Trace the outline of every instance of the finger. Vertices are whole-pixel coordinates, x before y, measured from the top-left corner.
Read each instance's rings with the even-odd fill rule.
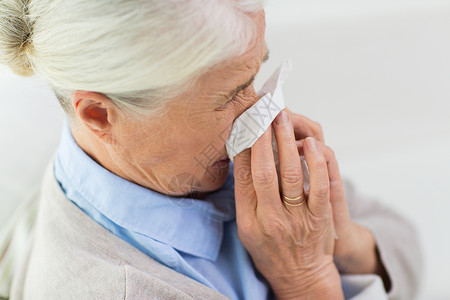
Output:
[[[340,198],[344,197],[344,191],[341,176],[339,170],[338,164],[333,150],[329,147],[319,142],[318,144],[325,158],[327,165],[329,177],[330,185],[330,192],[331,200],[336,197]],[[304,147],[305,139],[296,141],[297,150],[300,155],[304,155]]]
[[[251,149],[251,168],[253,183],[257,197],[257,209],[261,208],[262,209],[267,210],[267,213],[281,211],[281,205],[280,201],[278,181],[272,147],[272,130],[270,126],[269,128],[254,144]]]
[[[338,198],[344,198],[344,191],[342,181],[334,151],[329,147],[324,145],[320,145],[321,148],[326,160],[327,164],[328,171],[330,184],[330,194],[332,199],[337,197]]]
[[[324,143],[324,137],[322,128],[320,124],[302,115],[296,114],[288,110],[293,126],[296,140],[300,140],[309,137],[313,137],[320,142]]]
[[[345,193],[341,177],[337,160],[334,151],[329,147],[320,143],[319,144],[327,163],[327,167],[329,176],[330,190],[330,202],[332,206],[335,225],[336,231],[340,232],[340,226],[346,224],[350,220],[350,216],[345,199]],[[299,155],[303,155],[304,151],[303,149],[305,140],[296,141],[298,149]]]
[[[330,203],[330,197],[329,178],[326,160],[317,141],[310,137],[305,140],[303,149],[310,174],[310,189],[308,201],[308,206],[312,214],[318,217],[329,217],[331,208]]]
[[[281,111],[274,121],[274,131],[278,147],[278,152],[280,176],[282,191],[284,195],[290,198],[295,198],[303,195],[303,178],[301,165],[294,134],[293,128],[288,115],[285,111]]]
[[[339,170],[338,164],[333,150],[329,147],[319,142],[318,144],[326,160],[329,174],[330,186],[330,194],[337,196],[343,196],[344,191],[341,176]],[[303,151],[305,139],[296,141],[297,150],[299,155],[304,156],[304,149]]]
[[[253,186],[253,182],[251,170],[251,149],[247,149],[235,156],[234,161],[233,170],[235,181],[235,193],[236,211],[236,215],[237,221],[244,220],[254,215],[256,210],[256,196],[255,191]]]
[[[334,151],[331,148],[321,144],[327,163],[328,171],[329,175],[330,187],[330,201],[332,206],[334,222],[335,222],[335,228],[338,233],[345,229],[340,226],[345,226],[349,223],[350,219],[349,213],[345,199],[345,194],[343,184]]]

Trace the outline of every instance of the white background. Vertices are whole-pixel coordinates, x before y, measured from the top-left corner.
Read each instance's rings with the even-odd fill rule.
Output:
[[[450,207],[450,83],[450,1],[426,0],[372,0],[344,1],[328,0],[272,0],[267,4],[267,41],[271,51],[271,59],[263,68],[257,82],[262,82],[286,57],[294,61],[294,70],[285,87],[286,104],[293,110],[320,122],[323,126],[328,144],[335,150],[344,176],[352,180],[364,194],[376,197],[409,218],[416,226],[421,236],[426,266],[420,299],[450,299]],[[18,202],[26,197],[38,186],[42,173],[58,142],[62,113],[50,91],[34,79],[18,78],[0,66],[0,226],[11,213]]]

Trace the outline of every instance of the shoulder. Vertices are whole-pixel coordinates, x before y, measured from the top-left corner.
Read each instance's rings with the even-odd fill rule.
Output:
[[[197,298],[223,298],[217,292],[157,262],[100,226],[66,198],[53,174],[52,164],[47,171],[41,191],[34,243],[22,275],[19,279],[22,283],[17,285],[22,291],[18,294],[23,294],[24,298],[43,299],[52,299],[56,298],[73,299],[98,298],[103,299],[133,299],[166,298],[188,299]]]

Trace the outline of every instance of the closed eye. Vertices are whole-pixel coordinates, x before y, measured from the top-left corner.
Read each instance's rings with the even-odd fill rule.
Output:
[[[220,110],[226,107],[230,102],[234,101],[238,94],[237,92],[236,94],[231,97],[227,97],[228,100],[219,107],[215,109],[217,110]]]
[[[223,108],[229,103],[233,101],[239,93],[240,92],[246,89],[253,84],[256,76],[256,74],[252,76],[248,82],[236,88],[231,94],[228,98],[228,101],[226,102],[217,109],[219,109]],[[266,54],[262,62],[263,63],[267,62],[269,59],[269,55],[270,51],[266,46]]]
[[[244,91],[254,83],[255,77],[254,75],[251,80],[244,85],[240,86],[228,99],[230,99],[223,105],[227,105],[230,102],[236,99],[236,98],[240,92]]]

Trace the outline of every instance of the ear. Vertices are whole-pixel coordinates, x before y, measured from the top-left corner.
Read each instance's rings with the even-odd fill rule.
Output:
[[[117,111],[115,106],[108,97],[100,93],[84,91],[76,91],[73,95],[72,100],[72,104],[77,115],[82,124],[102,142],[110,144],[112,143],[112,137],[111,133],[113,124],[112,122],[115,118]]]

